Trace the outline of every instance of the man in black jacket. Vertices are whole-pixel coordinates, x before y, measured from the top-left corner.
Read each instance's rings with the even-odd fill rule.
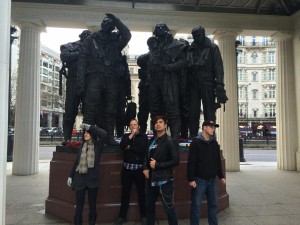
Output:
[[[194,138],[191,144],[189,152],[187,168],[187,178],[189,182],[189,186],[192,188],[191,197],[190,222],[190,225],[199,225],[200,215],[200,209],[201,203],[205,194],[206,194],[208,214],[208,221],[210,225],[218,225],[217,214],[217,200],[216,179],[216,175],[220,179],[222,184],[226,183],[222,169],[221,162],[220,152],[220,148],[218,142],[214,138],[215,128],[220,126],[213,121],[204,121],[202,125],[202,132],[198,137]]]
[[[146,196],[147,225],[155,225],[155,203],[158,197],[160,197],[163,204],[164,209],[167,215],[169,225],[178,225],[178,221],[177,214],[174,207],[174,189],[173,182],[174,184],[173,168],[179,164],[179,151],[177,146],[174,142],[171,137],[166,134],[166,126],[167,126],[165,118],[162,116],[156,116],[153,121],[154,123],[154,128],[156,132],[156,136],[151,139],[149,143],[150,144],[149,149],[146,155],[144,166],[144,173],[147,180],[146,185]]]
[[[131,187],[134,180],[137,190],[140,215],[144,225],[146,221],[145,202],[145,178],[143,172],[143,162],[147,151],[148,143],[148,139],[146,135],[139,132],[140,128],[137,119],[130,120],[130,127],[131,133],[124,134],[122,138],[120,143],[120,147],[124,153],[124,158],[122,174],[122,186],[121,205],[119,215],[119,217],[115,223],[116,225],[120,225],[126,222],[127,210],[128,212]]]

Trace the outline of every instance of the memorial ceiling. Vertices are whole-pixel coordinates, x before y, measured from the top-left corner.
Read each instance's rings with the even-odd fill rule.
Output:
[[[267,15],[290,16],[300,9],[300,0],[121,0],[108,0],[104,1],[98,0],[12,0],[12,2],[56,4],[73,5],[80,5],[98,7],[122,8],[126,9],[133,8],[139,9],[158,10],[188,11],[197,12],[205,12],[228,13],[253,14],[262,15]]]

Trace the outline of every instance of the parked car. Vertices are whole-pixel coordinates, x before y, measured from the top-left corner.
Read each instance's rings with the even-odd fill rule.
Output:
[[[43,136],[51,136],[51,135],[55,136],[59,136],[63,134],[63,129],[60,127],[45,127],[40,130],[40,135]]]
[[[40,129],[40,136],[46,136],[51,135],[49,132],[50,127],[49,129],[49,127],[44,127]]]
[[[60,127],[53,127],[51,131],[51,134],[55,136],[59,136],[63,135],[63,129]]]

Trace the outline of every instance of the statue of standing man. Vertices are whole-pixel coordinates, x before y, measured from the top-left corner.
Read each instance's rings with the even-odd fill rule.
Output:
[[[107,13],[101,24],[101,30],[94,33],[85,39],[79,58],[78,67],[78,92],[84,95],[84,99],[85,105],[83,123],[90,124],[96,124],[107,131],[107,144],[112,145],[116,145],[117,143],[114,139],[114,127],[116,115],[116,107],[120,82],[121,58],[122,58],[121,51],[128,43],[131,38],[130,30],[117,18],[112,14]],[[117,28],[118,32],[113,32],[115,28]],[[102,118],[98,118],[100,114]]]
[[[159,115],[163,115],[166,116],[171,133],[172,138],[177,144],[179,141],[181,126],[181,117],[179,105],[180,92],[179,89],[180,81],[179,77],[183,69],[187,64],[186,54],[185,51],[186,45],[183,43],[173,38],[171,31],[165,23],[158,23],[155,27],[153,34],[157,39],[157,44],[150,53],[148,66],[149,80],[149,102],[151,117],[152,119]]]
[[[76,117],[78,113],[78,108],[83,99],[82,100],[82,96],[78,95],[77,90],[77,68],[79,55],[80,49],[81,51],[82,44],[86,37],[87,37],[92,33],[88,30],[84,30],[79,36],[80,40],[73,42],[61,45],[60,48],[61,52],[60,57],[63,64],[62,69],[60,73],[63,73],[67,79],[66,84],[66,94],[65,107],[65,111],[63,119],[63,128],[64,140],[63,145],[67,144],[71,140],[72,136],[72,132]]]
[[[210,39],[205,36],[205,29],[200,26],[192,29],[192,35],[194,40],[188,50],[189,70],[190,98],[191,98],[190,107],[190,116],[189,121],[190,137],[192,138],[198,135],[200,114],[201,102],[202,101],[204,117],[205,121],[216,121],[216,110],[221,107],[221,104],[225,104],[228,99],[224,87],[224,77],[223,62],[219,48],[216,44],[212,43]]]

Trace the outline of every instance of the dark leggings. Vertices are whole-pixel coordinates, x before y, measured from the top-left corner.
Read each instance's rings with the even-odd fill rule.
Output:
[[[98,188],[91,188],[85,187],[87,188],[76,191],[76,206],[75,217],[78,218],[82,218],[82,216],[84,205],[86,190],[88,193],[89,212],[89,214],[95,216],[96,214],[96,204]]]

